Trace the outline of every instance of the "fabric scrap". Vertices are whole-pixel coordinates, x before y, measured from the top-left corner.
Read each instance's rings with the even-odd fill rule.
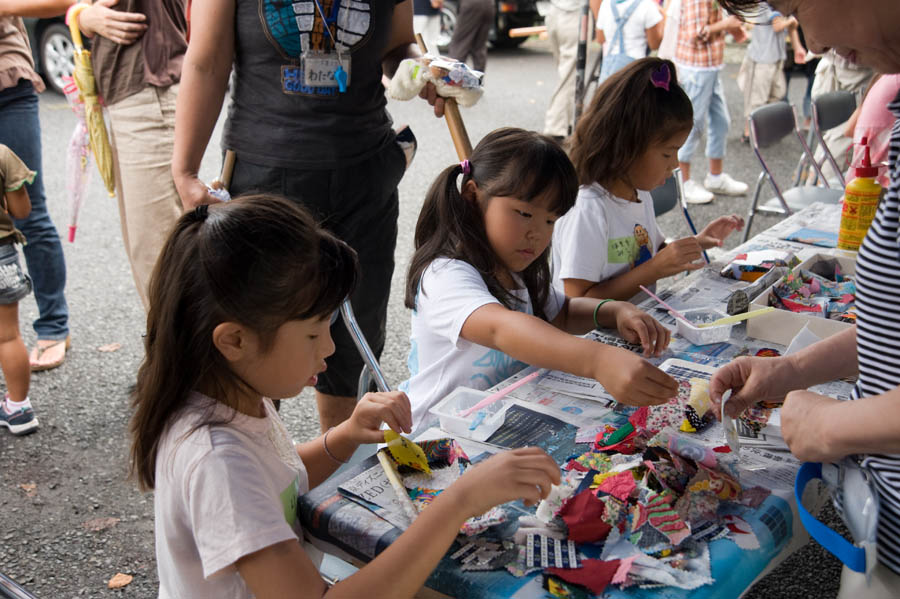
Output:
[[[728,530],[728,538],[736,543],[741,549],[748,550],[760,549],[760,544],[756,534],[748,522],[739,516],[731,514],[723,517],[723,522]]]
[[[585,490],[570,498],[566,501],[558,514],[567,525],[569,538],[578,543],[584,543],[597,541],[605,539],[611,527],[602,518],[604,511],[604,502],[600,501],[590,490]]]
[[[532,535],[528,536],[525,547],[526,551],[525,564],[526,568],[546,568],[550,567],[563,568],[579,568],[580,564],[575,544],[571,539],[567,540],[554,539],[543,535]]]
[[[605,561],[594,559],[584,559],[580,568],[576,569],[548,568],[548,573],[565,581],[585,587],[595,594],[603,593],[616,574],[620,564],[619,560]]]
[[[611,581],[612,584],[624,584],[627,579],[627,575],[631,568],[631,567],[637,556],[633,556],[622,560],[621,561]]]
[[[673,545],[678,545],[690,535],[690,529],[674,508],[674,499],[672,494],[667,491],[662,493],[654,493],[650,495],[647,506],[649,513],[648,519],[651,525],[670,539]]]
[[[578,488],[585,473],[576,470],[572,470],[565,474],[559,485],[552,485],[549,493],[547,497],[541,500],[536,510],[536,517],[541,521],[545,523],[549,523],[559,511],[566,499],[573,495]]]
[[[604,480],[600,481],[598,486],[598,490],[617,498],[624,502],[633,494],[637,486],[632,473],[629,469],[625,471],[607,476],[606,475]],[[605,476],[603,475],[598,475],[593,478],[597,481],[598,476]]]
[[[492,526],[506,522],[508,517],[505,511],[499,506],[495,506],[482,515],[473,517],[466,520],[460,528],[460,532],[468,537],[482,532]]]

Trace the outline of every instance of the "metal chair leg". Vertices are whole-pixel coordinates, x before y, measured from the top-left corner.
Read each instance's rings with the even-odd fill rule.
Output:
[[[349,299],[345,299],[340,308],[341,315],[348,330],[364,362],[364,374],[367,370],[374,379],[378,389],[383,392],[390,391],[391,389],[384,376],[379,364],[361,330],[355,317]],[[360,381],[361,386],[363,374],[361,374]],[[368,382],[364,388],[368,390]]]
[[[759,174],[755,187],[753,198],[742,238],[742,243],[747,241],[749,238],[750,231],[756,212],[763,181],[766,175],[764,171]]]

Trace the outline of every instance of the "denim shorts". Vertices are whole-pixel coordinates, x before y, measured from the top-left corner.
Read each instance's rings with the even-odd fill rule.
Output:
[[[15,244],[8,243],[0,246],[0,305],[7,305],[16,303],[32,292],[32,280],[22,269],[19,260],[19,256]]]

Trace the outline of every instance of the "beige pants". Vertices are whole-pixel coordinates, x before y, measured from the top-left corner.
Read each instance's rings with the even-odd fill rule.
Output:
[[[167,88],[158,88],[151,86],[108,107],[110,127],[110,139],[115,160],[115,171],[122,236],[138,292],[145,309],[149,307],[148,298],[149,280],[157,258],[170,231],[182,212],[182,205],[171,174],[171,163],[174,145],[175,110],[178,84]]]
[[[545,20],[558,78],[556,88],[552,96],[545,117],[544,134],[553,136],[566,137],[574,120],[575,74],[579,32],[580,10],[564,11],[551,4],[550,8]]]
[[[745,119],[749,117],[752,111],[767,104],[779,101],[784,97],[786,90],[786,82],[783,70],[783,61],[769,64],[765,63],[758,63],[745,57],[741,65],[737,80],[738,85],[743,93]]]
[[[878,562],[872,573],[871,584],[867,584],[865,575],[858,573],[843,566],[840,589],[836,599],[897,599],[900,595],[900,576]]]

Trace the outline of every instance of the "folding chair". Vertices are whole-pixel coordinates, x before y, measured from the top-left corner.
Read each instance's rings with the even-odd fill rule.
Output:
[[[755,109],[749,117],[751,145],[762,167],[756,185],[742,241],[748,240],[755,213],[789,215],[816,202],[838,204],[843,194],[843,190],[810,186],[794,186],[784,191],[780,188],[762,154],[761,149],[769,147],[785,138],[793,131],[800,142],[804,153],[827,186],[827,181],[823,175],[798,127],[794,107],[786,102],[778,102]],[[774,197],[760,205],[759,199],[764,179],[769,181],[775,193]]]
[[[653,200],[655,216],[658,217],[668,212],[679,205],[680,199],[676,178],[677,177],[673,174],[660,186],[650,191]]]
[[[834,91],[812,98],[812,126],[810,130],[810,138],[815,135],[814,139],[824,152],[824,160],[819,163],[820,168],[824,163],[826,159],[837,174],[842,187],[846,185],[842,170],[824,140],[823,133],[846,122],[852,115],[856,108],[856,94],[848,91]],[[811,143],[810,148],[815,151],[817,146]]]
[[[27,591],[1,572],[0,573],[0,598],[5,599],[37,599],[34,595]]]
[[[364,362],[364,366],[360,374],[358,385],[357,398],[361,398],[369,390],[371,382],[374,381],[379,391],[386,392],[391,390],[376,358],[360,328],[353,312],[349,298],[343,301],[340,308],[340,314]]]

